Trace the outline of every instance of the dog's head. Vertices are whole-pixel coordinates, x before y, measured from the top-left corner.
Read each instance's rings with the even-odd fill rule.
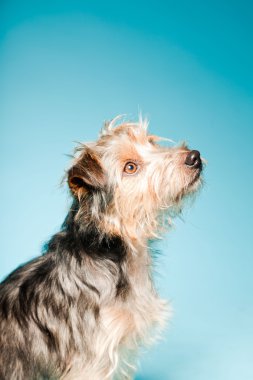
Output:
[[[115,126],[113,122],[107,124],[96,142],[80,145],[79,154],[74,163],[68,172],[68,183],[73,195],[79,203],[80,210],[79,217],[85,218],[84,223],[88,222],[87,211],[90,220],[96,223],[101,230],[137,239],[154,237],[161,224],[163,210],[169,212],[179,208],[185,196],[192,194],[198,189],[201,183],[202,161],[198,150],[189,150],[185,144],[175,147],[166,147],[159,145],[160,138],[147,133],[147,122],[142,120],[137,123],[126,123]]]

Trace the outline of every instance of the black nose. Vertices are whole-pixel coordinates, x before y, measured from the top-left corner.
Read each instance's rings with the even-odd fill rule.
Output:
[[[196,168],[201,168],[201,163],[200,152],[196,150],[191,150],[186,157],[185,164],[188,166]]]

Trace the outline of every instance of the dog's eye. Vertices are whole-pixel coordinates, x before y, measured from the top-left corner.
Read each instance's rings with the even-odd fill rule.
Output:
[[[132,162],[128,162],[125,164],[124,171],[124,172],[128,174],[132,174],[136,173],[136,172],[138,169],[138,165],[136,163]]]

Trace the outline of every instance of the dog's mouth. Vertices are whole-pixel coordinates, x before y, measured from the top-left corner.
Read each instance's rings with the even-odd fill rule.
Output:
[[[190,187],[199,181],[200,179],[201,174],[202,170],[202,165],[201,168],[197,169],[194,175],[189,184],[189,188]]]
[[[200,163],[198,163],[198,167],[194,168],[194,169],[192,168],[189,174],[189,181],[187,185],[186,192],[187,193],[193,193],[198,190],[201,186],[203,182],[202,180],[202,176],[201,176],[203,168],[203,164],[201,160],[200,159]]]

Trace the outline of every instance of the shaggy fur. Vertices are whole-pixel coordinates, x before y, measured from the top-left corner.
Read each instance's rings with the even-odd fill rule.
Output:
[[[81,145],[72,166],[67,173],[67,179],[74,201],[60,231],[46,244],[43,255],[20,267],[10,274],[0,286],[0,380],[40,380],[44,379],[79,380],[132,379],[138,347],[148,342],[163,326],[169,314],[169,309],[165,301],[159,299],[152,281],[151,258],[148,247],[148,240],[156,238],[166,225],[169,216],[180,210],[183,198],[195,192],[201,183],[200,175],[202,167],[200,155],[191,156],[192,152],[185,146],[168,148],[158,145],[159,137],[147,134],[147,123],[141,120],[137,123],[116,124],[114,120],[105,126],[96,142]]]

